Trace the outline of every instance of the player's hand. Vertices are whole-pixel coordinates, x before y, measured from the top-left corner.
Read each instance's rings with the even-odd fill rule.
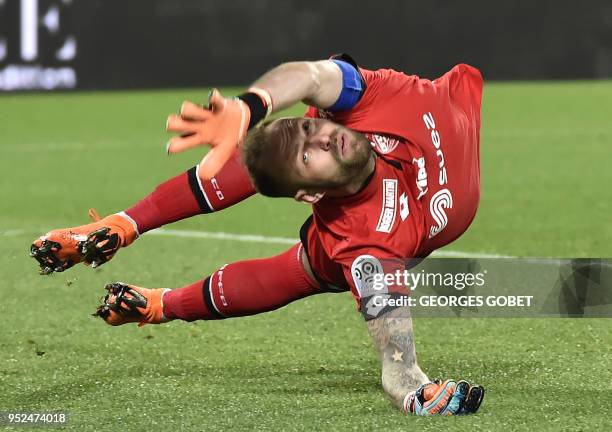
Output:
[[[209,145],[211,148],[199,165],[198,173],[201,178],[209,180],[216,174],[233,154],[239,143],[243,141],[246,136],[250,119],[250,111],[247,105],[240,99],[225,99],[217,89],[213,89],[209,98],[209,107],[205,108],[189,101],[184,101],[181,107],[180,115],[173,114],[168,117],[165,129],[170,132],[175,132],[179,134],[170,139],[167,145],[168,154],[180,152],[200,145]]]
[[[445,416],[469,414],[475,413],[479,408],[482,402],[484,395],[484,388],[477,385],[470,385],[467,381],[461,380],[457,382],[451,380],[447,380],[441,383],[439,381],[425,384],[420,387],[415,391],[407,395],[404,404],[404,408],[407,413],[412,413],[417,415],[426,416],[441,415]]]

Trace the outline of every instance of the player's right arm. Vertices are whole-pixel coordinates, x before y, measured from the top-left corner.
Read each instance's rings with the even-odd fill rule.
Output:
[[[210,145],[212,149],[199,166],[200,177],[206,180],[214,176],[233,153],[237,145],[245,138],[247,131],[273,112],[281,110],[301,101],[315,107],[334,111],[350,109],[357,103],[361,96],[365,85],[357,68],[346,61],[336,59],[332,60],[291,62],[282,64],[267,72],[253,83],[246,92],[233,99],[224,98],[216,88],[210,95],[208,109],[186,100],[182,105],[180,115],[169,115],[165,129],[178,134],[168,142],[167,149],[168,153],[174,153],[202,145]]]
[[[315,108],[328,109],[338,102],[343,91],[347,91],[344,87],[344,75],[353,75],[346,78],[352,79],[359,74],[354,67],[345,62],[330,60],[320,61],[301,61],[284,63],[267,72],[253,83],[252,87],[263,89],[270,94],[273,106],[273,111],[278,111],[289,107],[300,101]]]

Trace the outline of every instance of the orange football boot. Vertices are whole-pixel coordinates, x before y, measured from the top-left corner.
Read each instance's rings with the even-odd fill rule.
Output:
[[[101,219],[94,210],[90,208],[89,215],[95,222],[77,227],[53,230],[35,240],[30,249],[30,255],[38,261],[41,267],[40,274],[48,275],[54,272],[61,272],[80,262],[87,264],[94,268],[110,260],[120,248],[130,245],[138,236],[135,226],[131,221],[120,215],[113,214]]]
[[[98,307],[93,316],[101,317],[108,324],[114,326],[137,322],[139,327],[141,327],[146,324],[159,324],[167,321],[163,315],[163,304],[162,299],[164,292],[170,290],[165,288],[149,289],[130,285],[120,282],[108,284],[104,287],[108,292],[104,298],[104,303]]]

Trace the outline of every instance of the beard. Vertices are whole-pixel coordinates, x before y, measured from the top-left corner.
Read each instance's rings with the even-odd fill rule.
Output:
[[[345,176],[353,176],[361,171],[367,164],[373,151],[371,143],[363,134],[356,132],[352,132],[353,144],[354,150],[353,155],[349,158],[341,159],[339,153],[334,153],[334,156],[339,164],[341,173]]]
[[[340,150],[336,147],[332,153],[338,167],[336,174],[331,178],[323,181],[316,185],[316,186],[328,189],[332,189],[344,186],[360,176],[363,171],[367,166],[373,152],[371,143],[363,134],[353,131],[350,134],[352,141],[349,145],[353,151],[351,156],[343,159],[340,154]]]

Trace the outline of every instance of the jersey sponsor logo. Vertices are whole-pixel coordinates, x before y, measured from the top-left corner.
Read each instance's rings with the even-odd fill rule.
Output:
[[[419,191],[419,196],[418,194],[417,200],[419,200],[426,194],[428,190],[428,186],[427,173],[425,163],[425,157],[421,157],[419,158],[413,158],[412,162],[416,165],[418,170],[416,182],[417,187]]]
[[[431,112],[427,112],[429,113],[423,115],[423,119],[426,126],[428,130],[431,130],[431,140],[436,150],[436,154],[438,158],[439,162],[439,185],[442,186],[448,182],[447,175],[445,164],[444,154],[441,148],[441,141],[440,134],[436,127],[435,121]]]
[[[396,213],[397,205],[396,207],[397,195],[397,179],[383,179],[383,199],[382,208],[377,227],[376,226],[376,231],[390,233],[396,218]]]
[[[429,238],[433,237],[440,233],[448,224],[448,218],[445,209],[452,208],[453,204],[453,198],[451,193],[446,187],[435,193],[431,199],[430,204],[430,213],[437,225],[430,227]],[[444,154],[441,147],[441,139],[439,131],[437,130],[435,120],[431,112],[429,112],[423,115],[423,120],[428,130],[431,131],[430,136],[438,158],[439,173],[438,182],[441,187],[448,183],[448,179],[445,163]]]
[[[382,135],[371,134],[370,140],[373,145],[378,151],[379,153],[383,154],[387,154],[393,151],[398,145],[400,141],[398,139]]]
[[[448,218],[446,214],[445,209],[453,207],[453,200],[452,195],[449,190],[445,188],[437,192],[432,198],[430,202],[430,212],[437,225],[430,228],[429,239],[440,233],[448,224]]]
[[[355,286],[360,298],[363,297],[368,297],[381,290],[375,290],[374,286],[376,274],[383,274],[383,267],[380,261],[372,255],[361,255],[353,261],[351,268],[351,272]]]

